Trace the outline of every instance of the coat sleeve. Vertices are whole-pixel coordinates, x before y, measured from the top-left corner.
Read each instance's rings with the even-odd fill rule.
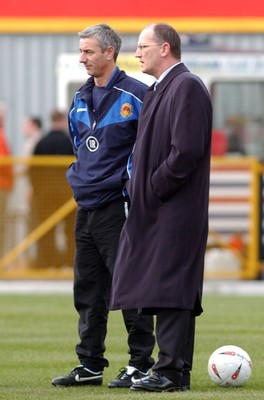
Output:
[[[165,134],[170,134],[171,145],[169,153],[165,159],[153,173],[151,180],[152,187],[154,192],[160,199],[164,201],[177,191],[179,187],[187,183],[190,176],[202,160],[205,153],[210,145],[211,117],[211,102],[207,91],[201,82],[194,77],[189,77],[182,81],[175,91],[172,91],[171,107],[168,118],[170,119],[169,126],[170,132]]]

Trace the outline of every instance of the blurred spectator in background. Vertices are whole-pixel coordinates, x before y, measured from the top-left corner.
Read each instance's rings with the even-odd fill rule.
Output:
[[[66,166],[56,166],[48,165],[46,166],[34,166],[30,172],[33,191],[33,200],[37,215],[38,225],[42,223],[62,206],[66,202],[73,196],[65,177]],[[72,266],[74,255],[74,245],[73,228],[75,220],[75,214],[73,211],[63,222],[60,226],[61,229],[52,228],[38,241],[38,253],[35,267],[40,268],[51,267]],[[68,125],[67,114],[54,108],[50,116],[51,130],[38,141],[33,151],[33,155],[73,155],[72,146],[68,134]],[[60,240],[63,236],[64,240]]]
[[[25,218],[25,223],[27,226],[27,233],[29,233],[35,228],[37,224],[36,217],[36,209],[35,205],[32,201],[32,186],[30,180],[29,172],[30,166],[26,160],[25,163],[20,164],[16,166],[16,176],[17,178],[16,183],[17,189],[22,200],[19,207],[21,212]],[[24,143],[22,151],[22,156],[29,157],[31,156],[35,147],[37,142],[41,139],[43,135],[42,128],[42,119],[38,116],[32,115],[28,115],[24,117],[22,128],[22,131],[24,139]],[[28,253],[28,258],[27,262],[34,265],[35,254],[37,250],[33,250]],[[33,246],[33,249],[36,249],[36,246]]]
[[[24,144],[24,148],[23,155],[28,156],[32,155],[32,154],[37,142],[41,139],[42,135],[42,121],[40,117],[36,116],[30,116],[32,115],[25,117],[23,124],[23,132],[25,140]]]
[[[67,113],[57,109],[53,109],[50,115],[50,121],[51,129],[42,139],[38,141],[33,151],[33,154],[38,155],[72,155],[73,153],[72,146],[69,138]]]
[[[240,155],[245,155],[244,142],[245,119],[245,118],[238,116],[229,116],[226,120],[226,128],[228,136],[228,153],[234,153]]]
[[[31,156],[33,152],[37,142],[41,139],[43,135],[42,130],[42,122],[40,117],[34,116],[29,115],[24,118],[23,125],[23,135],[25,139],[23,149],[23,153],[22,155],[26,157]],[[27,182],[26,187],[27,185],[26,199],[25,197],[26,205],[26,209],[30,208],[32,213],[31,201],[32,193],[32,189],[30,186],[30,182]],[[18,175],[24,175],[27,179],[28,168],[28,164],[24,164],[18,167],[20,168],[16,171]]]
[[[5,226],[6,212],[8,201],[8,194],[11,190],[13,186],[13,175],[12,166],[7,164],[0,164],[0,224],[0,259],[4,253],[4,242]],[[5,119],[5,111],[4,106],[0,103],[0,157],[5,156],[10,156],[10,151],[5,135],[4,125]]]

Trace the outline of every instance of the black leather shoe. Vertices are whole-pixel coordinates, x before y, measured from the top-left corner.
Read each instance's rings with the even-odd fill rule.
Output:
[[[182,377],[181,381],[181,385],[182,391],[186,391],[190,390],[190,383],[191,379],[190,372],[188,371],[184,371]]]
[[[161,392],[165,392],[182,391],[182,387],[178,386],[173,382],[159,372],[152,372],[148,377],[141,379],[133,380],[133,384],[130,388],[131,390],[142,391]]]

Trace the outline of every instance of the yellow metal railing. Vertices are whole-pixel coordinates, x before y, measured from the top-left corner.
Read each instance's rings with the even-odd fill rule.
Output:
[[[264,166],[256,161],[252,161],[251,167],[252,171],[251,189],[252,197],[251,199],[250,228],[249,234],[250,240],[248,248],[247,260],[246,267],[243,275],[247,278],[253,278],[260,273],[261,265],[261,261],[259,260],[260,246],[260,234],[261,236],[260,227],[260,200],[262,204],[262,187],[260,179],[264,172]]]
[[[0,270],[6,267],[13,262],[23,253],[27,250],[36,242],[44,236],[52,228],[53,228],[67,216],[71,212],[76,208],[76,204],[73,198],[71,198],[62,206],[58,209],[39,225],[23,239],[16,245],[6,254],[1,258],[0,263]]]
[[[243,217],[247,220],[247,232],[244,232],[244,244],[243,251],[232,247],[229,240],[222,237],[221,232],[210,229],[209,234],[209,238],[211,237],[217,248],[230,250],[239,261],[240,268],[235,270],[224,268],[219,268],[215,270],[206,271],[206,276],[210,278],[218,277],[219,278],[232,278],[255,279],[260,275],[262,263],[260,259],[260,228],[261,224],[260,219],[261,218],[260,211],[262,199],[262,191],[261,178],[264,172],[264,166],[257,159],[246,157],[213,157],[212,162],[212,167],[211,178],[215,170],[226,175],[227,188],[234,183],[232,188],[234,197],[230,197],[227,190],[226,198],[224,194],[218,202],[224,204],[228,197],[230,202],[237,198],[237,204],[233,203],[237,206],[243,202],[248,205],[248,215]],[[236,176],[243,175],[249,175],[243,182],[244,188],[241,192],[241,199],[239,190],[236,186],[235,177],[233,182],[229,180],[229,176],[236,171]],[[244,192],[245,187],[248,192],[246,196]],[[210,196],[210,202],[213,202],[213,196]],[[223,192],[225,188],[225,184],[223,181]],[[240,235],[239,231],[232,233]],[[213,186],[213,181],[210,185]]]
[[[58,253],[70,247],[74,248],[74,218],[70,223],[71,237],[65,242],[65,227],[67,218],[75,213],[76,204],[71,195],[70,189],[65,177],[66,169],[74,161],[74,157],[64,156],[36,156],[32,157],[0,157],[0,184],[1,182],[1,167],[7,165],[12,166],[13,176],[13,187],[8,193],[8,198],[5,206],[0,202],[0,212],[3,228],[2,242],[0,248],[0,279],[12,278],[72,278],[72,262],[63,260],[59,266],[55,261]],[[205,278],[225,278],[256,279],[261,272],[262,262],[260,258],[260,200],[262,196],[261,178],[264,173],[264,165],[253,158],[241,157],[213,157],[211,171],[209,219],[209,236],[207,253],[216,248],[221,251],[231,251],[238,261],[239,268],[235,270],[228,265],[223,265],[210,269],[205,269]],[[37,198],[44,210],[51,206],[46,203],[50,202],[57,206],[42,220],[38,220],[37,226],[33,224],[35,209],[35,202]],[[46,246],[46,253],[52,261],[41,268],[36,254],[43,240]],[[244,245],[243,249],[232,247],[230,238],[237,234],[241,235]],[[56,244],[50,243],[45,239],[53,232]],[[32,187],[32,171],[37,174],[34,178],[38,185],[37,189]],[[42,195],[43,186],[50,189],[50,196]],[[235,216],[235,210],[241,208],[241,215]],[[62,193],[65,189],[65,197],[61,198],[59,203],[58,198]],[[25,193],[31,193],[29,201]],[[37,261],[32,264],[34,257]],[[240,182],[237,188],[236,183]]]
[[[1,182],[1,165],[11,165],[13,173],[13,186],[8,195],[8,200],[4,209],[0,210],[2,217],[5,221],[4,231],[7,233],[0,248],[0,278],[57,277],[72,277],[74,238],[73,234],[74,226],[74,216],[76,205],[67,182],[65,174],[67,168],[75,159],[70,156],[36,156],[32,157],[0,157],[0,184]],[[66,256],[68,249],[72,249],[70,256]],[[34,254],[39,252],[39,257]],[[64,247],[62,252],[61,247]]]

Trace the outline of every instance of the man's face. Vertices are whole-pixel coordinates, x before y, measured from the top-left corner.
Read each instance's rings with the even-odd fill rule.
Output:
[[[162,43],[157,43],[154,37],[153,28],[145,28],[139,36],[137,48],[135,55],[136,58],[139,58],[140,63],[142,72],[151,75],[155,76],[157,78],[159,75],[159,73],[161,58]]]
[[[102,48],[99,46],[98,42],[95,38],[91,37],[92,38],[80,38],[80,55],[79,60],[85,67],[89,75],[94,77],[99,78],[103,76],[106,70],[108,64],[107,59],[108,51],[103,52]]]

